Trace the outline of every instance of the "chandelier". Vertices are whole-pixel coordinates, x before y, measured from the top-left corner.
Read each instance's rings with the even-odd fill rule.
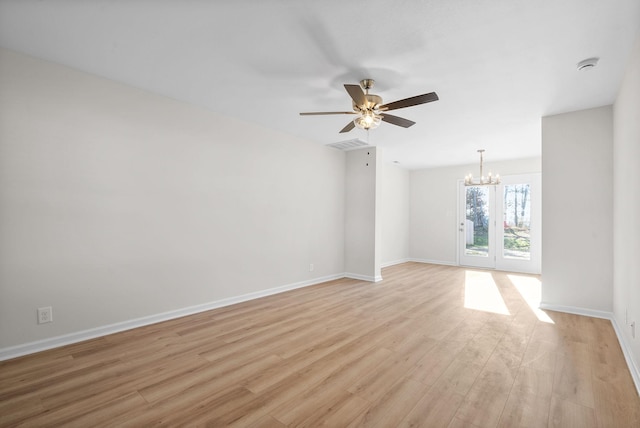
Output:
[[[498,173],[494,178],[490,171],[487,178],[483,174],[483,157],[484,149],[477,150],[480,154],[480,179],[474,179],[471,173],[466,176],[464,182],[465,186],[474,186],[495,185],[500,184],[501,180]]]

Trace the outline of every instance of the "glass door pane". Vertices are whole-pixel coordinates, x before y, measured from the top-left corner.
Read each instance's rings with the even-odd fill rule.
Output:
[[[511,184],[504,185],[503,210],[503,257],[512,259],[527,260],[531,260],[531,190],[529,184]]]
[[[487,268],[495,268],[496,258],[496,214],[496,190],[495,186],[466,186],[460,179],[458,192],[459,202],[459,227],[458,264],[465,266]]]
[[[496,201],[498,213],[494,218],[502,222],[502,227],[495,227],[496,241],[496,268],[501,270],[530,273],[541,273],[541,173],[515,175],[504,176],[501,184],[497,189]]]
[[[465,244],[465,256],[489,257],[490,202],[489,199],[489,187],[485,186],[473,186],[465,188],[466,194],[466,199]]]

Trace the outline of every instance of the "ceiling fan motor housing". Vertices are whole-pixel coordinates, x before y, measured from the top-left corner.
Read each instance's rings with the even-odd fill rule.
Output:
[[[375,82],[373,79],[364,79],[360,81],[360,83],[361,87],[366,91],[367,91],[372,88]]]
[[[355,101],[352,102],[353,108],[356,111],[369,110],[373,110],[375,106],[382,104],[382,99],[380,96],[372,94],[367,94],[365,95],[367,102],[366,106],[358,106],[355,102]]]

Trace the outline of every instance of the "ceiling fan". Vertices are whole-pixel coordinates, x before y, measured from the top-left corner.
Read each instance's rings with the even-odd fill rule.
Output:
[[[352,105],[353,111],[329,112],[313,112],[299,113],[303,116],[308,115],[320,115],[353,114],[358,116],[355,119],[349,122],[339,133],[345,133],[350,131],[356,127],[367,130],[376,128],[383,121],[395,125],[407,128],[415,124],[413,121],[385,113],[388,111],[427,103],[435,101],[439,99],[435,92],[420,95],[400,100],[385,104],[382,104],[382,98],[374,94],[369,94],[369,90],[374,86],[374,79],[364,79],[360,81],[360,85],[352,84],[344,84],[345,89],[352,99]]]

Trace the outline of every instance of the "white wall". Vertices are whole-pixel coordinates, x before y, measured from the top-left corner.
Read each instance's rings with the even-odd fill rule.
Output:
[[[612,312],[613,247],[612,232],[613,225],[612,216],[613,173],[612,108],[608,106],[546,117],[542,121],[543,244],[542,249],[542,303],[549,306],[563,306],[595,311]]]
[[[383,162],[381,186],[382,190],[381,202],[382,238],[382,265],[386,266],[405,261],[409,258],[409,229],[410,207],[410,172],[392,163]]]
[[[380,280],[380,233],[381,225],[378,213],[379,193],[379,154],[375,146],[346,152],[345,208],[345,271],[347,276],[370,281]]]
[[[640,277],[640,129],[640,38],[638,38],[630,59],[617,99],[613,108],[613,133],[614,137],[613,172],[614,189],[613,196],[613,235],[614,239],[613,250],[613,308],[616,321],[621,328],[624,338],[632,355],[636,375],[640,374]],[[636,335],[632,337],[630,324],[635,321],[636,325]],[[640,379],[636,378],[636,384],[640,392]],[[628,319],[625,321],[625,311],[628,311]]]
[[[457,251],[458,227],[457,222],[458,196],[458,181],[470,172],[477,176],[479,168],[479,164],[428,169],[411,171],[410,180],[410,227],[409,254],[412,259],[421,261],[455,265],[457,261]],[[540,158],[531,158],[500,162],[487,162],[484,166],[486,171],[498,172],[502,176],[508,175],[540,172]]]
[[[286,285],[323,278],[344,272],[344,207],[345,153],[247,123],[237,121],[188,105],[47,62],[4,50],[0,51],[0,349],[42,339]],[[36,307],[53,305],[53,324],[36,325]]]

